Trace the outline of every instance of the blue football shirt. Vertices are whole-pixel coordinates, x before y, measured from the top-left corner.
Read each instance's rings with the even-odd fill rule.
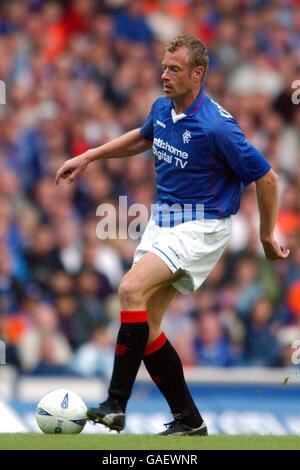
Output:
[[[199,204],[204,206],[204,218],[224,218],[236,213],[239,208],[243,185],[247,185],[265,175],[271,168],[264,156],[247,140],[236,121],[228,112],[212,99],[206,95],[202,87],[194,103],[183,113],[179,115],[175,113],[172,100],[166,97],[159,97],[154,103],[147,119],[141,130],[141,136],[153,142],[153,153],[155,157],[157,196],[157,204],[180,205],[189,204],[193,207]]]

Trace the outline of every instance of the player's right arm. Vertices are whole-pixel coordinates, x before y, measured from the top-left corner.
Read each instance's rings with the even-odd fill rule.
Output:
[[[142,136],[140,128],[127,132],[127,133],[97,148],[91,149],[76,157],[67,160],[57,172],[55,182],[57,185],[61,177],[69,183],[72,183],[87,167],[94,160],[106,158],[120,158],[135,155],[143,152],[152,147],[152,142]]]

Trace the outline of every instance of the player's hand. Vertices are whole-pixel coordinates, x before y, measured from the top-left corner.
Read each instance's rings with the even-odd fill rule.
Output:
[[[60,167],[60,168],[57,172],[55,182],[56,186],[59,182],[60,178],[64,179],[70,184],[85,170],[89,163],[88,156],[86,152],[76,157],[68,160]]]
[[[273,238],[267,239],[269,240],[263,239],[261,240],[266,258],[270,260],[285,259],[289,256],[290,250],[278,244],[276,240]]]

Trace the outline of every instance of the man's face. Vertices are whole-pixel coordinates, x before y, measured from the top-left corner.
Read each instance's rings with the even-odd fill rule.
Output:
[[[199,76],[199,69],[197,74],[197,69],[191,70],[189,63],[190,53],[186,47],[182,47],[172,53],[167,51],[164,54],[162,62],[163,72],[162,77],[164,91],[167,97],[171,99],[186,95],[200,79]]]

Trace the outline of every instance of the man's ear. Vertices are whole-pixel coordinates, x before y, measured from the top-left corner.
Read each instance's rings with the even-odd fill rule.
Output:
[[[195,82],[201,82],[204,75],[204,67],[202,66],[197,66],[193,71],[193,77]]]

